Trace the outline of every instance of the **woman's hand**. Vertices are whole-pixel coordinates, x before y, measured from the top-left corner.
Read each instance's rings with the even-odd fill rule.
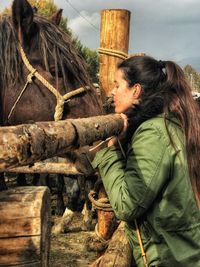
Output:
[[[109,141],[107,145],[109,147],[114,145],[117,144],[118,140],[122,140],[125,136],[127,131],[128,125],[128,119],[126,115],[122,113],[120,115],[122,118],[124,122],[124,126],[122,132],[118,135],[120,136],[114,137],[111,139]]]

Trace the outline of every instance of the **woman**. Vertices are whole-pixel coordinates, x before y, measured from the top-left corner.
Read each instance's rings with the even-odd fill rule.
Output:
[[[93,162],[93,167],[98,168],[111,204],[117,217],[126,222],[126,233],[132,247],[134,259],[137,266],[144,266],[144,262],[148,261],[146,266],[179,267],[195,267],[200,266],[200,201],[199,197],[200,189],[200,144],[200,128],[199,109],[192,97],[191,89],[186,80],[182,69],[176,64],[170,61],[159,61],[147,56],[129,58],[118,65],[113,93],[116,113],[124,113],[124,131],[126,135],[122,141],[123,151],[120,147],[116,138],[110,140],[107,147],[98,152]]]

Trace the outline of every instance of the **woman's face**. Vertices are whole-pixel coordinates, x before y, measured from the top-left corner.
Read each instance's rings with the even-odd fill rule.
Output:
[[[115,78],[115,82],[114,80],[115,85],[114,89],[112,91],[113,99],[114,97],[115,111],[117,113],[122,113],[126,112],[129,108],[133,107],[134,105],[138,103],[139,94],[137,93],[136,93],[138,84],[135,85],[131,87],[129,87],[127,82],[124,78],[124,75],[123,70],[119,69],[116,71]]]

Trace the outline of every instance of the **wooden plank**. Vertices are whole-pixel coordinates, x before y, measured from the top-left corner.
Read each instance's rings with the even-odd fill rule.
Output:
[[[41,200],[44,194],[44,191],[49,189],[45,186],[27,186],[25,187],[18,187],[10,189],[5,191],[1,191],[0,194],[0,208],[3,210],[4,205],[9,205],[9,203],[13,203],[12,204],[10,209],[12,210],[12,205],[18,205],[19,203],[23,206],[24,205],[30,206],[31,203],[28,202],[33,202],[35,199]],[[35,202],[34,207],[36,204]]]
[[[25,187],[18,187],[10,189],[9,190],[0,192],[0,196],[6,195],[7,197],[8,195],[8,198],[14,194],[18,195],[19,194],[24,195],[26,198],[30,193],[30,195],[37,194],[40,192],[41,192],[45,193],[43,192],[48,188],[44,186],[29,186]],[[33,195],[32,198],[33,200]]]
[[[41,267],[41,261],[34,261],[33,263],[33,261],[29,263],[28,262],[20,264],[14,265],[12,264],[10,265],[11,264],[7,265],[6,263],[6,266],[4,265],[0,265],[0,266],[8,267]]]
[[[1,198],[0,205],[0,266],[35,266],[42,266],[47,267],[49,262],[50,232],[51,221],[50,220],[50,193],[47,187],[21,187],[5,191],[0,193]]]
[[[40,236],[34,236],[30,237],[23,237],[4,239],[0,239],[1,248],[0,251],[0,266],[7,266],[12,264],[15,265],[20,264],[24,264],[39,261],[41,262],[40,243]]]
[[[28,262],[20,264],[5,264],[7,265],[3,264],[0,264],[0,267],[41,267],[41,261],[35,260],[37,261]]]
[[[16,218],[14,219],[25,218],[29,218],[40,217],[40,210],[39,208],[40,204],[36,202],[36,203],[29,202],[23,203],[17,202],[19,203],[13,203],[1,202],[0,204],[0,208],[1,220],[4,218],[9,219]]]
[[[28,218],[27,217],[25,218],[23,218],[5,219],[6,218],[2,219],[0,217],[0,240],[1,238],[10,237],[31,236],[34,235],[40,235],[41,233],[40,217],[36,218]],[[24,216],[25,217],[25,213]]]

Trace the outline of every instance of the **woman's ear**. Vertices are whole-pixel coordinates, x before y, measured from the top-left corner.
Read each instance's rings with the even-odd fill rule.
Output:
[[[140,84],[138,83],[137,83],[132,86],[133,92],[133,96],[135,99],[139,99],[141,95],[142,91],[142,88]]]

